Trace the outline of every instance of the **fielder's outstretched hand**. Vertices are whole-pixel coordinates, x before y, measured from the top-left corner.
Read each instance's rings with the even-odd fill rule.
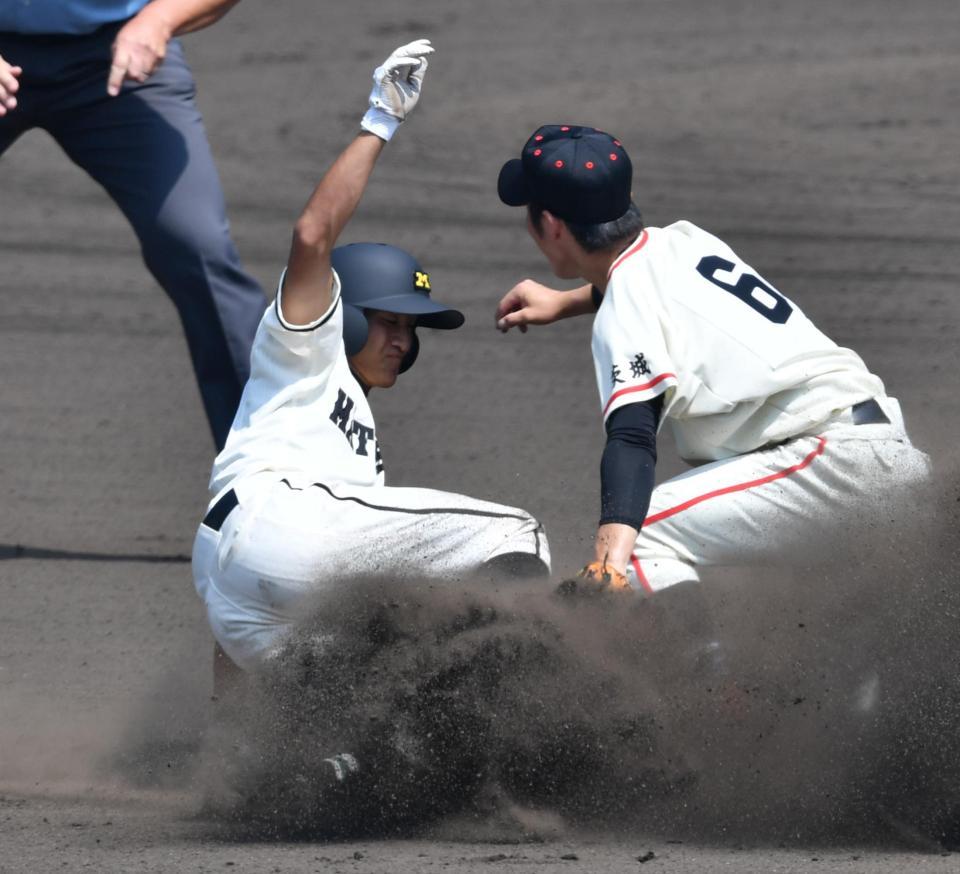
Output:
[[[374,71],[373,78],[374,83],[369,98],[369,108],[361,123],[362,128],[387,141],[392,137],[398,127],[417,104],[420,96],[424,75],[428,66],[427,56],[434,51],[428,39],[420,39],[395,49],[387,59]]]
[[[593,311],[589,286],[567,291],[563,291],[550,288],[530,279],[526,279],[517,284],[503,297],[498,305],[495,316],[497,329],[504,333],[514,326],[525,333],[529,325],[546,325],[565,318],[585,314]]]
[[[8,112],[16,108],[17,102],[16,93],[19,89],[19,83],[18,79],[23,69],[6,61],[0,55],[0,118]]]

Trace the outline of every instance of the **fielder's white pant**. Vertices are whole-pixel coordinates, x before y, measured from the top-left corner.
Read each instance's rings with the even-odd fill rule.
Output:
[[[891,423],[854,425],[848,411],[813,435],[803,436],[773,447],[698,467],[657,487],[628,568],[627,578],[635,589],[651,594],[681,582],[699,580],[699,566],[811,563],[818,548],[875,520],[890,519],[886,509],[903,502],[909,487],[921,485],[930,475],[929,458],[908,441],[898,402],[891,398],[877,399]]]
[[[242,667],[251,668],[276,645],[279,639],[301,615],[304,604],[320,593],[355,578],[384,575],[401,583],[404,578],[454,580],[473,573],[489,560],[509,552],[537,555],[550,571],[549,547],[541,525],[525,511],[436,490],[386,487],[358,488],[317,485],[293,487],[272,474],[261,474],[232,484],[239,502],[217,531],[201,523],[193,547],[194,584],[205,604],[212,633],[231,659]]]

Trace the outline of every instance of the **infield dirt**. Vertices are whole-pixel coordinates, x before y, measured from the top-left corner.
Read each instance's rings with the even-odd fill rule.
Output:
[[[960,813],[957,550],[958,298],[954,266],[960,199],[957,159],[960,8],[953,2],[700,2],[386,3],[242,3],[214,28],[185,39],[240,254],[265,288],[272,288],[286,259],[291,225],[316,180],[352,134],[365,105],[370,71],[396,44],[427,35],[437,47],[417,114],[391,144],[343,241],[378,239],[410,249],[429,268],[436,294],[467,313],[464,330],[425,335],[418,365],[391,391],[372,395],[390,483],[455,490],[528,508],[547,526],[558,576],[583,564],[593,533],[601,439],[587,321],[501,337],[493,328],[494,303],[521,277],[551,281],[516,212],[495,197],[496,171],[539,123],[566,121],[596,125],[621,137],[635,161],[635,196],[652,226],[686,218],[717,234],[793,299],[834,339],[857,350],[902,403],[912,437],[934,460],[938,486],[922,508],[864,535],[825,566],[716,571],[704,589],[748,695],[732,722],[691,682],[670,682],[670,659],[641,647],[624,615],[570,614],[528,595],[446,593],[436,609],[456,615],[468,600],[510,618],[512,641],[559,641],[570,689],[583,691],[585,736],[617,715],[593,702],[598,674],[617,689],[608,700],[651,716],[657,754],[616,773],[632,777],[670,760],[669,779],[643,798],[618,785],[585,814],[567,806],[527,823],[544,844],[491,844],[517,834],[501,820],[471,816],[419,837],[330,840],[237,830],[210,815],[210,638],[190,580],[189,551],[204,504],[212,450],[175,313],[141,264],[134,237],[111,202],[38,131],[24,137],[0,161],[3,416],[0,421],[0,871],[384,870],[625,869],[762,870],[947,871],[956,865],[935,837],[958,840]],[[497,676],[516,695],[545,687],[542,674],[527,669]],[[439,615],[407,604],[404,621],[415,636]],[[682,471],[664,440],[658,478]],[[540,727],[550,728],[569,700],[558,692]],[[522,726],[508,723],[500,735],[516,745]]]

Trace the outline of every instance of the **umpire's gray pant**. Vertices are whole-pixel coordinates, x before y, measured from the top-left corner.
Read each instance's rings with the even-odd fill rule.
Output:
[[[205,409],[218,449],[223,446],[249,372],[249,351],[266,302],[260,286],[242,270],[229,230],[221,187],[194,97],[194,84],[177,39],[170,42],[164,63],[145,84],[126,83],[117,98],[105,94],[113,40],[120,23],[84,36],[45,36],[0,33],[0,56],[22,68],[17,108],[0,119],[0,155],[24,131],[36,127],[48,131],[70,158],[101,184],[127,217],[138,237],[147,267],[175,304],[181,318]]]

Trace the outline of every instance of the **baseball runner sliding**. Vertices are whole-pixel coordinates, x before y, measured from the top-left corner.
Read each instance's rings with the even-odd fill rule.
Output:
[[[390,388],[414,362],[419,350],[418,328],[457,329],[464,321],[461,312],[432,300],[430,276],[411,254],[379,242],[333,247],[360,201],[381,151],[417,103],[432,47],[423,39],[398,48],[377,70],[362,129],[321,180],[296,224],[289,260],[274,301],[265,311],[252,348],[250,377],[223,451],[216,457],[210,482],[212,497],[193,549],[194,580],[216,639],[234,664],[253,669],[300,615],[309,596],[367,575],[451,581],[486,567],[518,575],[547,575],[550,551],[538,521],[522,510],[434,490],[388,487],[374,419],[367,398],[373,388]]]

